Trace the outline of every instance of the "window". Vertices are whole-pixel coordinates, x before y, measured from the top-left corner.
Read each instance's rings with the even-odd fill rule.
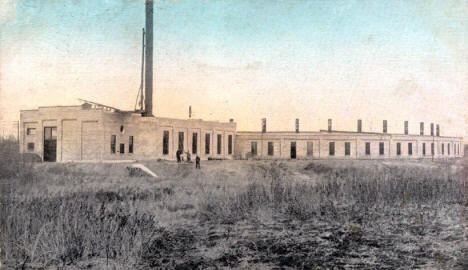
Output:
[[[198,133],[193,133],[192,136],[192,154],[196,154],[198,149],[197,150],[198,137]]]
[[[120,132],[123,133],[124,133],[124,127],[122,124],[120,127]]]
[[[379,155],[384,155],[384,142],[380,142],[379,145]]]
[[[401,143],[397,143],[396,148],[397,148],[396,151],[398,156],[401,155]]]
[[[350,142],[345,142],[345,156],[350,156]]]
[[[122,142],[120,145],[120,154],[124,154],[125,152],[125,146]]]
[[[366,155],[370,155],[371,154],[370,143],[371,142],[366,142],[365,145],[365,153]]]
[[[408,155],[412,155],[412,143],[408,143]]]
[[[333,142],[329,142],[329,154],[330,156],[334,156],[335,154],[335,143]]]
[[[232,153],[232,135],[228,135],[228,155],[231,155]]]
[[[133,147],[134,140],[133,136],[129,136],[129,151],[127,152],[132,153],[134,152],[134,145]]]
[[[34,150],[34,143],[28,143],[27,146],[27,150],[31,152],[35,151]]]
[[[274,146],[273,142],[268,142],[268,154],[269,156],[273,156],[274,154]]]
[[[434,143],[431,143],[431,155],[434,155],[434,151],[435,153],[434,148]]]
[[[307,142],[307,156],[313,156],[313,142]]]
[[[442,143],[441,148],[442,155],[444,155],[445,149],[445,145],[443,144]]]
[[[447,146],[447,154],[450,155],[450,143],[448,143]]]
[[[251,152],[252,156],[256,156],[257,154],[257,142],[251,142]]]
[[[205,134],[205,154],[210,154],[210,134],[206,133],[208,134]]]
[[[219,134],[217,136],[217,154],[220,155],[222,151],[222,136],[223,135]]]
[[[116,135],[111,135],[111,146],[110,144],[111,149],[111,153],[114,154],[116,153]]]
[[[27,128],[27,135],[35,135],[36,133],[36,129],[34,128]]]
[[[169,131],[165,130],[167,131],[163,131],[163,155],[168,155],[169,153]]]
[[[425,157],[426,153],[426,145],[424,142],[422,145],[422,153]]]
[[[178,135],[178,150],[184,151],[184,132],[179,132]]]
[[[56,140],[57,138],[57,131],[56,127],[45,127],[44,130],[44,140]]]

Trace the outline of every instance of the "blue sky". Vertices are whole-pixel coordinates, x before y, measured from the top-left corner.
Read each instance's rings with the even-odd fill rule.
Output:
[[[404,120],[410,120],[416,128],[419,121],[437,121],[453,135],[463,135],[467,113],[468,51],[465,40],[468,33],[468,1],[268,1],[264,0],[250,1],[187,1],[155,1],[155,102],[157,115],[186,118],[186,108],[191,104],[198,118],[224,120],[236,118],[240,129],[257,130],[263,117],[269,118],[269,129],[293,130],[295,117],[301,118],[304,129],[315,130],[326,127],[326,119],[335,118],[339,128],[354,130],[356,118],[362,118],[369,129],[379,130],[382,118],[389,120],[390,131],[400,132]],[[58,104],[77,104],[76,98],[89,99],[126,109],[132,109],[139,83],[141,29],[144,25],[144,4],[142,0],[49,0],[45,1],[23,0],[4,0],[0,5],[0,49],[2,78],[0,82],[0,110],[4,122],[17,118],[19,109]]]

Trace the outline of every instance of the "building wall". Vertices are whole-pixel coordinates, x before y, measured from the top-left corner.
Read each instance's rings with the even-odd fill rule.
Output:
[[[175,159],[179,141],[179,133],[183,133],[183,144],[184,152],[189,151],[193,159],[197,154],[203,159],[213,158],[220,159],[243,159],[252,157],[251,142],[257,142],[257,151],[256,158],[267,159],[291,159],[291,144],[296,143],[296,159],[374,159],[397,158],[432,158],[431,145],[434,144],[434,158],[462,157],[463,153],[462,138],[452,137],[439,137],[412,135],[356,132],[325,131],[315,132],[236,132],[236,123],[226,123],[193,119],[187,120],[156,117],[143,117],[139,114],[128,112],[124,113],[80,106],[42,107],[36,110],[20,111],[20,152],[32,152],[44,158],[44,127],[56,127],[54,134],[57,142],[56,151],[57,161],[98,160],[116,160]],[[166,130],[169,134],[168,153],[163,155],[163,135]],[[197,152],[192,154],[193,133],[197,134]],[[228,136],[232,135],[232,154],[228,153]],[[115,135],[115,154],[111,150],[111,137]],[[209,133],[209,153],[205,153],[206,137]],[[133,154],[129,150],[130,137],[133,137]],[[349,155],[345,155],[345,143],[350,144]],[[334,143],[334,155],[330,155],[330,143]],[[401,143],[401,154],[397,155],[397,143]],[[370,143],[370,153],[366,155],[366,143]],[[384,144],[384,153],[380,153],[379,143]],[[273,153],[269,154],[269,141],[273,146]],[[412,155],[408,150],[408,143],[412,143]],[[218,153],[218,135],[221,136],[220,147]],[[426,155],[423,154],[423,144],[426,144]],[[28,129],[35,131],[28,135]]]
[[[65,107],[41,107],[36,110],[21,111],[21,126],[20,130],[21,146],[21,152],[33,152],[44,158],[44,126],[56,127],[57,151],[57,161],[100,160],[168,159],[172,160],[176,159],[176,152],[178,148],[179,132],[184,134],[183,142],[184,152],[189,151],[194,159],[197,154],[203,159],[213,158],[226,159],[232,159],[234,153],[236,124],[211,121],[174,119],[168,118],[144,117],[135,113],[121,113],[92,108],[87,108],[80,106],[69,106]],[[169,147],[167,155],[163,154],[163,131],[169,131]],[[210,154],[205,154],[205,134],[210,134]],[[192,153],[193,133],[197,133],[197,153]],[[232,135],[232,154],[228,153],[228,135]],[[111,150],[111,136],[115,136],[115,154]],[[130,136],[133,136],[133,153],[129,153]],[[221,136],[220,152],[217,151],[218,135]],[[35,128],[35,134],[27,135],[28,128]],[[34,150],[27,150],[28,143],[34,143]],[[123,145],[122,152],[120,145]]]
[[[376,159],[399,158],[407,159],[420,158],[432,158],[431,149],[431,144],[434,143],[434,158],[446,158],[459,157],[463,156],[462,145],[462,138],[452,137],[439,137],[412,135],[346,132],[334,132],[303,132],[299,133],[289,132],[237,132],[236,137],[236,150],[235,157],[244,159],[252,157],[251,148],[251,143],[256,141],[258,150],[254,158],[269,159],[287,159],[291,158],[291,142],[296,142],[296,159]],[[268,155],[268,143],[272,141],[274,148],[274,155]],[[312,155],[307,153],[307,143],[312,143],[313,147]],[[349,143],[350,147],[349,155],[345,155],[345,143]],[[334,155],[330,155],[330,143],[334,143]],[[366,143],[370,143],[370,153],[366,154]],[[397,146],[398,142],[401,146],[401,152],[399,156],[397,153]],[[445,149],[444,154],[441,153],[441,144],[445,144]],[[423,143],[427,144],[425,155],[423,153]],[[448,156],[447,144],[450,144],[451,150]],[[380,152],[380,143],[383,143],[383,153]],[[409,153],[409,144],[411,142],[412,154]]]

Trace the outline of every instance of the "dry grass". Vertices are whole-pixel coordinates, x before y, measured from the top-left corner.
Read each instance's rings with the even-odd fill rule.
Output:
[[[127,176],[124,164],[32,164],[24,161],[3,141],[0,162],[1,176],[1,261],[7,266],[20,268],[47,267],[111,269],[148,268],[190,269],[203,268],[270,268],[274,267],[311,269],[332,268],[464,268],[468,263],[462,259],[467,251],[464,227],[467,207],[466,191],[468,175],[467,162],[419,162],[293,161],[212,161],[202,163],[202,170],[196,170],[190,165],[177,165],[171,162],[146,162],[147,166],[157,172],[159,179]]]

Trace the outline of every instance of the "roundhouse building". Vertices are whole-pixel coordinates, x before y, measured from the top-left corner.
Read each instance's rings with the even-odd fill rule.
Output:
[[[267,132],[265,123],[262,132],[236,132],[236,138],[235,157],[241,159],[253,158],[264,159],[377,159],[400,158],[404,159],[431,158],[454,158],[463,156],[463,147],[462,138],[456,137],[439,136],[439,126],[435,134],[431,124],[431,135],[424,135],[424,126],[422,122],[419,135],[408,134],[408,123],[405,121],[405,132],[401,134],[393,134],[387,133],[387,122],[384,120],[383,133],[369,132],[362,132],[361,120],[358,121],[358,132],[332,130],[331,125],[331,120],[329,120],[329,129],[316,132],[300,132],[297,121],[295,132]]]

